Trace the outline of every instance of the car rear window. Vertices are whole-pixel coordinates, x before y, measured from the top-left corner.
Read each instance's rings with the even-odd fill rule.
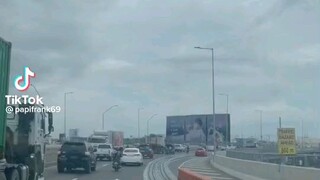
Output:
[[[67,143],[63,144],[63,145],[61,149],[63,151],[86,151],[86,147],[84,143]]]
[[[98,148],[105,149],[111,149],[111,146],[109,145],[99,145]]]
[[[130,149],[128,149],[123,151],[126,153],[138,153],[138,150]]]

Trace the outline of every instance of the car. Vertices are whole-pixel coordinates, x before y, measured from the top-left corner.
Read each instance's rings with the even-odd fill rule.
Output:
[[[122,155],[121,160],[120,159],[121,164],[125,165],[130,164],[136,164],[140,166],[143,165],[143,157],[139,149],[137,148],[125,148],[123,151]]]
[[[166,144],[165,147],[165,154],[175,154],[175,149],[174,145],[170,144]]]
[[[97,160],[101,160],[106,159],[110,161],[112,160],[112,155],[113,149],[111,144],[99,144],[97,147],[97,151],[95,152]]]
[[[207,145],[206,147],[207,151],[212,152],[214,152],[214,146],[211,145]]]
[[[141,155],[142,153],[143,158],[148,158],[152,159],[154,155],[154,154],[152,149],[148,147],[143,147],[145,148],[139,148]]]
[[[197,156],[206,157],[207,155],[207,151],[203,148],[197,148],[195,152],[195,156]]]
[[[226,146],[222,145],[218,148],[222,151],[224,151],[228,148]]]
[[[57,163],[57,167],[58,173],[63,173],[66,169],[69,171],[76,168],[84,168],[85,172],[87,173],[91,173],[91,171],[95,171],[97,162],[96,159],[96,155],[94,154],[95,150],[88,144],[84,142],[64,142],[61,147],[59,153],[58,151]]]
[[[231,150],[236,149],[236,146],[230,145],[228,147],[227,145],[227,150]]]
[[[174,144],[175,151],[178,152],[184,152],[185,150],[184,146],[181,144]]]

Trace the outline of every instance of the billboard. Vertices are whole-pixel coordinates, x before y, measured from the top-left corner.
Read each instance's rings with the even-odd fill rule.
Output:
[[[184,136],[185,134],[185,116],[169,116],[171,117],[167,117],[167,121],[166,136],[166,141],[168,142],[183,143],[185,138]]]
[[[198,144],[196,145],[203,144],[214,144],[213,118],[212,114],[206,114],[202,115],[198,115],[176,116],[167,116],[167,124],[166,143],[181,143]],[[215,133],[216,144],[223,144],[230,141],[230,114],[215,114],[215,128],[216,132]]]
[[[188,143],[197,142],[201,144],[206,143],[206,116],[200,115],[198,116],[187,116],[185,119],[185,142]]]

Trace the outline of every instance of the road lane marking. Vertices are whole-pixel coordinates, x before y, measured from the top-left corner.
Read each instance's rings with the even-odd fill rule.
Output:
[[[71,180],[78,180],[78,178],[74,178]]]
[[[111,164],[105,164],[103,165],[101,166],[103,167],[105,167]]]
[[[221,176],[221,174],[220,173],[208,172],[201,172],[197,171],[194,173],[196,173],[209,176]],[[194,172],[194,171],[193,170],[193,172]]]
[[[212,180],[232,180],[233,178],[224,177],[214,176],[210,178],[214,179]]]
[[[184,164],[193,160],[195,158],[192,158],[188,160],[183,162],[178,168],[181,168]]]

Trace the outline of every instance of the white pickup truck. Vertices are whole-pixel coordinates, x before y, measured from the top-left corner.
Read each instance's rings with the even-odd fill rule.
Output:
[[[97,159],[97,160],[101,160],[106,159],[110,161],[112,160],[112,158],[113,148],[111,144],[99,144],[96,149],[98,150],[95,152]]]

